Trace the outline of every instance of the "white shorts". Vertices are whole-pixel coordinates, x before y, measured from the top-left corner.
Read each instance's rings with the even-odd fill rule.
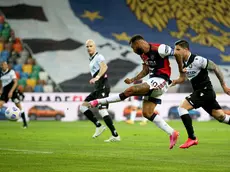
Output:
[[[165,79],[157,77],[152,77],[154,78],[151,78],[146,81],[143,82],[146,83],[150,86],[151,93],[150,91],[149,95],[144,97],[144,100],[147,100],[153,102],[157,104],[161,104],[161,96],[168,90],[169,86],[168,82]]]

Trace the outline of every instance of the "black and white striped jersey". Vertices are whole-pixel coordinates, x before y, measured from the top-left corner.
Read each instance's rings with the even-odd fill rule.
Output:
[[[100,63],[103,62],[105,63],[105,59],[103,55],[102,55],[97,52],[91,57],[90,57],[89,61],[90,60],[89,68],[90,66],[90,72],[93,78],[94,77],[95,77],[99,71],[100,69]]]
[[[14,70],[10,69],[5,72],[1,71],[0,74],[0,79],[2,83],[2,87],[5,88],[3,87],[13,86],[13,80],[17,78]]]
[[[186,68],[186,75],[187,77],[190,81],[194,90],[206,88],[204,87],[212,87],[212,85],[209,77],[208,74],[207,68],[208,64],[208,59],[204,58],[204,57],[192,54],[191,54],[186,62],[185,61],[183,62],[184,64],[183,68]]]

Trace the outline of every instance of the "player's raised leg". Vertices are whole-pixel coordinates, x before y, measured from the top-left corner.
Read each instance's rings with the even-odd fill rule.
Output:
[[[103,105],[104,104],[114,103],[122,101],[131,96],[138,96],[147,94],[149,91],[150,86],[146,83],[141,83],[143,84],[137,84],[128,88],[123,92],[119,94],[115,95],[100,99],[97,99],[89,102],[91,107],[96,107],[101,104]]]

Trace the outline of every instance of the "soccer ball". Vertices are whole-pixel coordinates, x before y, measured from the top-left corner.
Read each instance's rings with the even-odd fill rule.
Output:
[[[8,107],[5,112],[5,115],[7,119],[14,121],[18,120],[21,116],[20,113],[21,115],[20,109],[16,107]]]

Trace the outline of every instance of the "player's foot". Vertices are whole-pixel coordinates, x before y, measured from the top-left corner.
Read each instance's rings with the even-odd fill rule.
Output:
[[[134,121],[130,120],[124,121],[128,124],[134,124]]]
[[[188,138],[188,139],[185,143],[180,146],[180,148],[184,149],[187,148],[191,147],[191,146],[199,144],[198,143],[198,139],[193,140],[190,138]]]
[[[179,132],[175,130],[174,130],[172,134],[171,136],[170,134],[170,145],[169,149],[172,149],[175,145],[177,141],[179,136]]]
[[[25,125],[24,124],[23,129],[27,129],[28,127],[29,126]]]
[[[89,103],[91,107],[96,107],[100,104],[99,103],[97,99],[95,100],[89,102]]]
[[[117,142],[121,141],[120,136],[115,136],[117,137],[114,136],[112,136],[108,139],[103,141],[106,142]]]
[[[91,137],[95,138],[102,134],[103,132],[106,128],[105,126],[101,125],[100,127],[96,127],[96,129],[94,135]]]
[[[140,125],[143,126],[147,124],[147,121],[144,121],[140,122]]]

